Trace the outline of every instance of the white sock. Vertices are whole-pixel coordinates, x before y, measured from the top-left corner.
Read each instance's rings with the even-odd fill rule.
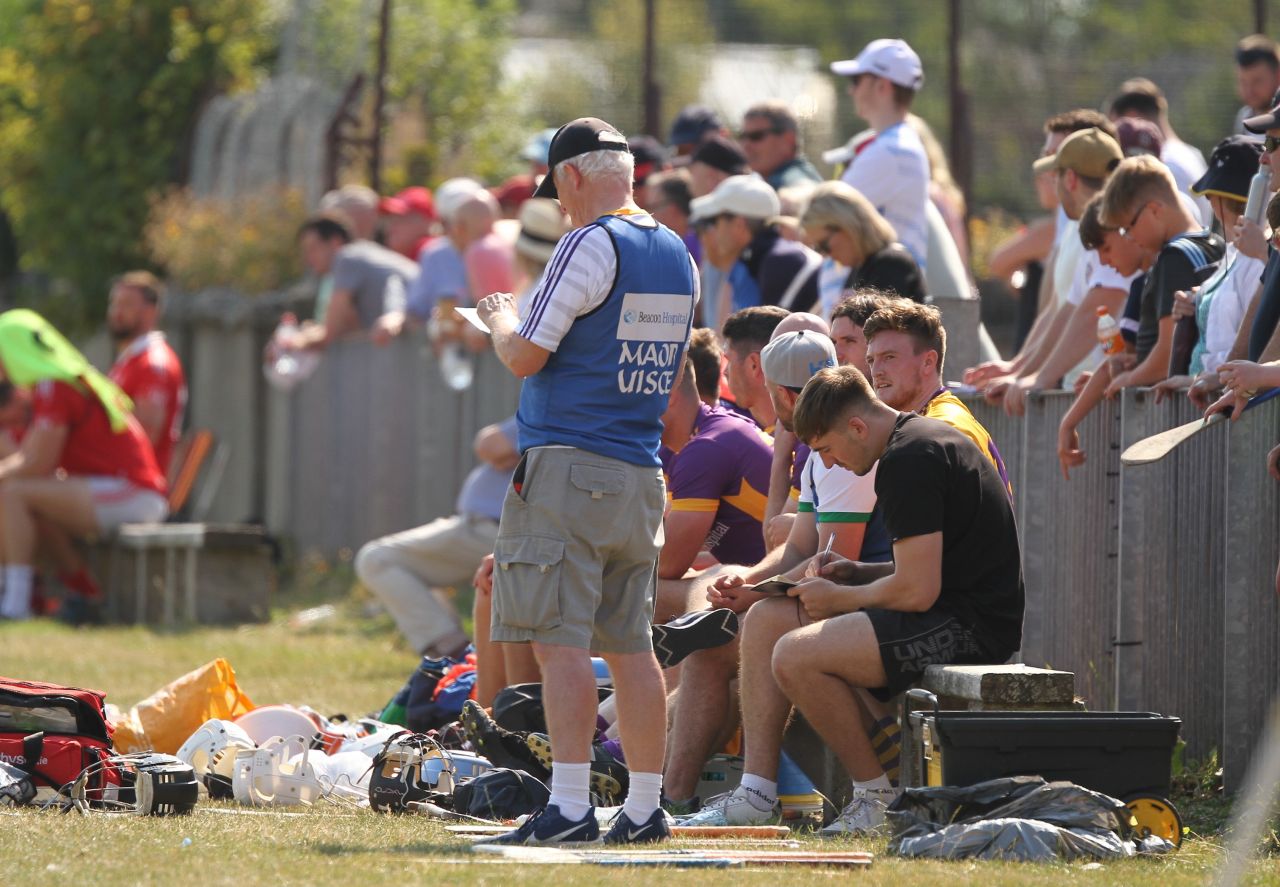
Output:
[[[880,776],[873,780],[862,782],[855,780],[852,781],[853,788],[878,794],[890,794],[896,797],[902,790],[894,788],[886,775],[882,773]]]
[[[744,773],[741,781],[740,788],[752,805],[762,810],[772,810],[777,801],[777,783],[751,773]]]
[[[4,590],[3,603],[0,603],[0,615],[10,619],[25,619],[31,617],[31,603],[33,579],[33,568],[29,565],[5,565],[4,570]]]
[[[549,805],[558,806],[561,815],[570,820],[582,820],[592,808],[589,802],[590,763],[572,764],[553,762]]]
[[[640,825],[647,821],[660,806],[662,775],[657,773],[630,772],[629,777],[629,787],[624,806],[624,813],[633,824]]]

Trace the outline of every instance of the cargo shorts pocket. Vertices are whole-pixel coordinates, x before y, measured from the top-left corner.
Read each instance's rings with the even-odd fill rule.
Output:
[[[547,630],[561,626],[560,583],[565,544],[561,539],[537,536],[514,536],[498,539],[495,545],[495,565],[494,604],[498,623],[507,627],[531,630]]]
[[[624,472],[617,469],[584,464],[572,464],[570,470],[570,480],[573,486],[589,494],[592,499],[600,499],[607,495],[617,495],[624,490],[626,483],[626,476]]]

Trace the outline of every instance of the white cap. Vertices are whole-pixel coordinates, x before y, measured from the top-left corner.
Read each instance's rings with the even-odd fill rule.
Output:
[[[781,205],[775,190],[766,182],[756,175],[738,175],[725,178],[710,194],[691,200],[690,222],[696,222],[726,213],[753,219],[768,219],[778,216],[781,211]]]
[[[447,180],[436,189],[434,196],[436,210],[441,219],[451,223],[459,207],[485,188],[482,184],[474,179],[460,177]]]
[[[831,64],[832,73],[845,77],[868,73],[882,77],[898,85],[915,90],[921,89],[924,81],[922,65],[919,56],[904,40],[893,38],[881,38],[873,41],[864,48],[855,59],[838,61]]]

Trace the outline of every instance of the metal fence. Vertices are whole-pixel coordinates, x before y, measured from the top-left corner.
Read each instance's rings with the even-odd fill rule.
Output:
[[[1280,611],[1273,585],[1280,548],[1280,486],[1265,473],[1264,456],[1280,437],[1280,400],[1263,405],[1235,423],[1209,428],[1157,464],[1122,469],[1119,452],[1135,440],[1195,417],[1184,397],[1156,404],[1147,392],[1135,391],[1096,410],[1079,428],[1087,462],[1064,479],[1056,455],[1058,426],[1072,399],[1065,391],[1030,396],[1025,417],[1013,418],[973,397],[969,405],[997,441],[1014,485],[1027,591],[1022,660],[1076,672],[1077,691],[1091,708],[1153,710],[1182,717],[1190,758],[1221,750],[1230,787],[1241,778],[1269,701],[1280,689]],[[451,513],[460,483],[474,463],[470,442],[476,430],[513,412],[519,384],[489,353],[477,356],[474,385],[461,395],[443,385],[434,356],[420,337],[410,336],[382,349],[365,342],[340,343],[328,350],[317,373],[288,396],[265,387],[260,367],[260,351],[282,306],[307,296],[296,292],[263,302],[204,295],[191,310],[170,314],[171,337],[190,370],[192,424],[214,429],[233,453],[210,518],[217,520],[260,520],[300,551],[343,552],[373,538]]]
[[[1244,774],[1271,700],[1280,692],[1280,600],[1274,590],[1280,553],[1280,486],[1266,474],[1265,455],[1280,439],[1280,403],[1266,403],[1237,422],[1208,428],[1155,464],[1124,467],[1118,458],[1125,447],[1149,435],[1197,418],[1195,409],[1181,396],[1156,404],[1150,392],[1138,389],[1098,408],[1079,428],[1087,462],[1065,479],[1057,465],[1057,429],[1072,399],[1065,391],[1032,395],[1024,418],[1012,420],[974,397],[969,405],[994,436],[1014,477],[1027,595],[1022,656],[1024,662],[1074,671],[1079,692],[1091,709],[1152,710],[1181,717],[1188,758],[1201,759],[1216,748],[1222,754],[1228,789],[1235,789]]]

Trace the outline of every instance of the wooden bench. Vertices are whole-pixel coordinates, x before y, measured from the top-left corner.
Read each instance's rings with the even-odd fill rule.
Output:
[[[111,537],[92,544],[90,551],[107,594],[106,620],[139,624],[233,624],[267,620],[275,582],[271,543],[261,527],[241,524],[125,524]]]
[[[1074,673],[1034,668],[1019,664],[972,666],[942,665],[928,667],[919,686],[937,695],[941,709],[978,711],[1005,710],[1066,710],[1080,707],[1074,697]],[[788,729],[783,747],[837,810],[847,802],[850,792],[850,780],[843,767],[812,728],[798,715]],[[904,786],[918,785],[917,767],[909,750],[915,747],[911,734],[905,695],[901,713],[902,739],[901,782]]]

